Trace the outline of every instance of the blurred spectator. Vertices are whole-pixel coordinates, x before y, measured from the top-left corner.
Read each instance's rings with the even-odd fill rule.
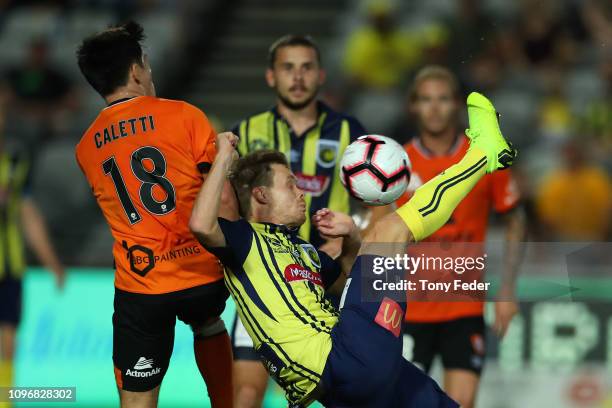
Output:
[[[583,113],[577,119],[577,126],[579,132],[594,139],[597,145],[596,154],[597,158],[606,164],[609,171],[612,171],[612,55],[608,55],[600,65],[599,72],[602,83],[605,89],[603,98],[596,99],[588,103]]]
[[[59,121],[61,114],[78,107],[78,101],[71,81],[62,73],[51,65],[49,58],[49,44],[43,38],[32,41],[26,60],[23,65],[10,68],[5,75],[5,80],[9,99],[13,113],[17,114],[27,120],[36,122],[39,128],[39,136],[49,136],[55,126],[54,122]]]
[[[524,0],[522,3],[521,14],[519,18],[519,31],[525,53],[531,63],[537,64],[549,61],[553,55],[556,38],[560,31],[561,27],[557,18],[556,10],[553,3],[549,0],[542,1]]]
[[[541,103],[539,113],[539,126],[541,135],[547,140],[564,139],[568,137],[571,130],[572,120],[572,115],[569,104],[563,91],[563,81],[564,77],[561,71],[552,69],[547,71],[548,75],[543,82],[544,82],[548,89],[548,93]]]
[[[421,27],[417,30],[409,31],[399,26],[397,19],[399,12],[388,1],[379,0],[369,2],[367,12],[367,24],[353,32],[348,38],[343,65],[345,75],[350,83],[349,98],[352,103],[352,112],[359,117],[367,128],[376,133],[389,133],[397,117],[401,117],[403,97],[399,91],[409,80],[411,72],[426,62],[437,62],[446,60],[446,30],[439,25],[431,24]]]
[[[593,41],[599,46],[606,47],[610,47],[610,38],[612,38],[612,9],[609,0],[585,0],[582,9],[582,17],[584,22],[584,26],[589,32]]]
[[[486,45],[491,43],[493,39],[492,30],[494,22],[484,13],[481,0],[460,0],[455,3],[456,5],[455,15],[447,22],[449,29],[449,49],[452,66],[456,69],[467,60],[469,60],[476,56]]]
[[[503,68],[500,61],[492,48],[488,48],[472,58],[467,65],[465,70],[462,70],[461,75],[462,79],[465,83],[467,88],[477,90],[486,93],[491,93],[500,83],[503,78]]]
[[[600,241],[609,237],[612,211],[612,186],[609,177],[603,169],[592,163],[587,162],[584,151],[584,144],[578,140],[574,139],[567,142],[562,151],[564,163],[562,168],[553,172],[542,184],[537,194],[536,201],[537,212],[544,226],[543,230],[548,232],[548,239],[555,240],[578,241],[587,240]]]
[[[344,67],[346,74],[356,85],[367,88],[387,89],[398,85],[405,80],[406,73],[416,66],[420,57],[420,40],[414,36],[399,28],[396,23],[393,9],[389,3],[384,1],[376,1],[370,3],[368,7],[367,25],[353,32],[349,37],[344,59]]]
[[[494,41],[495,52],[498,59],[508,71],[525,71],[528,67],[528,61],[516,32],[515,28],[508,28],[497,32]]]

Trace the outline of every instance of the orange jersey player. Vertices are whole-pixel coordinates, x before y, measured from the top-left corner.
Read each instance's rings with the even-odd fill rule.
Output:
[[[208,170],[215,154],[214,142],[215,134],[203,112],[185,102],[162,99],[150,96],[138,96],[113,102],[101,112],[83,136],[76,149],[76,156],[109,225],[115,241],[113,251],[116,266],[115,287],[123,291],[146,294],[159,294],[178,291],[218,281],[223,277],[222,269],[216,258],[200,246],[188,229],[187,225],[196,195],[202,182],[201,170]]]
[[[470,272],[454,270],[441,270],[432,262],[433,267],[421,268],[409,279],[417,284],[418,290],[409,292],[404,335],[403,356],[428,371],[436,354],[441,357],[444,368],[444,390],[463,407],[470,408],[474,405],[485,354],[484,341],[485,330],[482,297],[473,298],[474,292],[468,292],[469,299],[464,299],[465,292],[454,290],[449,292],[422,289],[420,279],[454,284],[454,279],[464,282],[481,279],[483,269],[473,268]],[[518,193],[509,169],[485,175],[459,204],[446,224],[420,244],[414,245],[409,255],[431,260],[449,255],[455,259],[477,259],[484,256],[484,243],[490,212],[505,213],[507,221],[507,249],[504,276],[500,298],[511,301],[495,302],[496,317],[495,326],[497,334],[503,335],[518,307],[513,300],[518,247],[524,234],[524,218],[520,209]],[[457,80],[446,68],[431,66],[424,68],[416,75],[410,97],[410,105],[419,125],[419,135],[405,146],[412,165],[411,180],[406,194],[396,202],[398,207],[407,202],[415,190],[463,158],[469,146],[466,136],[459,131],[457,118],[459,109]],[[374,221],[390,209],[376,208],[373,217]],[[430,242],[445,242],[441,247]]]
[[[231,350],[227,331],[219,317],[224,308],[228,294],[223,282],[223,272],[218,260],[195,240],[188,227],[194,201],[215,156],[215,133],[203,112],[184,102],[157,98],[148,61],[141,48],[142,29],[138,24],[131,22],[96,34],[84,40],[78,51],[79,67],[88,81],[103,97],[107,104],[85,133],[76,148],[76,158],[110,227],[114,239],[113,254],[116,268],[113,325],[113,358],[122,407],[156,407],[161,382],[168,366],[173,346],[176,317],[193,328],[196,362],[206,382],[213,407],[231,407]],[[232,217],[232,202],[226,198],[225,211]]]

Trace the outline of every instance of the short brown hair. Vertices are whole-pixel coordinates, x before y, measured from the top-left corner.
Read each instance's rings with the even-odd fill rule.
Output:
[[[268,63],[270,68],[273,68],[276,60],[278,49],[289,46],[301,46],[311,48],[316,52],[317,61],[321,66],[321,56],[320,51],[318,46],[312,37],[308,35],[302,35],[290,34],[282,37],[278,39],[270,46],[268,54]]]
[[[413,84],[410,90],[409,97],[411,102],[416,102],[418,95],[418,87],[424,82],[431,79],[446,81],[451,88],[452,92],[455,97],[458,97],[459,93],[459,84],[455,75],[447,68],[437,65],[430,65],[424,67],[418,71],[413,81]]]
[[[238,160],[234,163],[230,172],[229,179],[238,199],[240,216],[247,218],[250,213],[250,201],[253,188],[261,186],[271,186],[272,182],[272,164],[280,164],[289,167],[286,157],[283,153],[273,150],[259,150],[248,154]]]

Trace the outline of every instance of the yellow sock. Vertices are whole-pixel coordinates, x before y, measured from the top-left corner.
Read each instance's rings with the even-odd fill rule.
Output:
[[[396,211],[411,231],[416,241],[420,241],[430,235],[447,222],[456,207],[475,185],[486,173],[486,167],[487,161],[485,153],[473,145],[460,162],[450,167],[417,189],[411,199]]]
[[[0,396],[0,408],[8,408],[12,405],[6,400],[8,396],[6,391],[6,387],[11,387],[13,384],[13,365],[12,361],[8,360],[0,360],[0,389],[3,391],[0,391],[1,395]]]

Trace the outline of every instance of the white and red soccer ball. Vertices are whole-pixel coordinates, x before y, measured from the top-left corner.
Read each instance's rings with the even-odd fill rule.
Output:
[[[353,197],[369,205],[384,205],[394,202],[405,192],[410,180],[411,163],[404,148],[391,138],[379,135],[365,135],[360,137],[346,148],[341,161],[341,181]]]

